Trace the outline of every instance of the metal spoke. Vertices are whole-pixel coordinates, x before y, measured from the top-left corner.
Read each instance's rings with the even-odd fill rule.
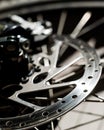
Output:
[[[54,126],[54,122],[52,120],[51,122],[51,130],[55,130]]]
[[[60,16],[59,23],[57,31],[57,35],[62,35],[62,34],[65,24],[67,17],[67,12],[65,11],[63,11]],[[62,47],[60,54],[60,58],[66,50],[67,49],[67,45],[65,43]]]
[[[59,88],[63,88],[68,87],[73,88],[73,85],[71,85],[75,83],[73,81],[71,82],[70,80],[69,82],[63,83],[52,84],[45,86],[47,87],[42,90],[46,89],[50,89],[53,88],[51,89]]]
[[[57,77],[53,79],[54,83],[56,83],[61,82],[61,81],[66,79],[70,77],[75,75],[77,73],[73,72],[71,73],[67,73],[69,74],[63,75],[61,73],[61,77],[58,77],[57,79]]]
[[[93,96],[99,99],[104,102],[104,98],[96,94],[93,94]]]
[[[103,117],[98,118],[94,120],[89,121],[78,125],[76,125],[67,129],[64,130],[69,130],[78,128],[82,126],[88,125],[95,122],[99,121],[104,119],[104,115]]]
[[[81,56],[75,59],[71,62],[70,62],[63,66],[59,68],[56,68],[54,74],[50,76],[49,76],[47,80],[48,80],[59,74],[74,64],[78,61],[84,57]]]
[[[63,11],[60,16],[58,28],[57,33],[58,35],[62,35],[62,34],[65,24],[67,16],[67,12],[65,11]]]
[[[34,127],[35,130],[40,130],[36,127]]]
[[[73,31],[70,35],[72,38],[76,38],[79,34],[82,29],[89,20],[91,17],[91,12],[86,12],[81,19]]]
[[[78,113],[83,114],[92,115],[98,117],[103,117],[103,115],[98,114],[90,112],[82,111],[78,110],[74,110],[72,111]]]
[[[62,41],[55,41],[57,42],[55,46],[52,47],[53,54],[52,54],[50,58],[51,62],[51,65],[53,69],[56,68],[57,63],[58,61],[60,49],[61,45],[62,45]],[[54,60],[53,61],[53,59],[54,59]]]
[[[102,17],[102,18],[96,21],[90,25],[86,27],[79,33],[77,37],[80,37],[85,34],[89,32],[103,24],[104,24],[104,17]]]
[[[81,19],[73,31],[70,35],[72,38],[77,38],[78,35],[82,29],[89,20],[91,16],[91,12],[86,12],[82,17]],[[68,47],[68,45],[63,45],[62,51],[60,55],[61,56],[64,54]]]
[[[103,103],[104,101],[100,100],[96,100],[86,99],[85,102],[98,103]]]

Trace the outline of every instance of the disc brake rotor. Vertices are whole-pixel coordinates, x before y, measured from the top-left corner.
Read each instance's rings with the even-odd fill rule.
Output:
[[[83,101],[85,100],[88,95],[92,92],[99,80],[101,75],[102,70],[102,66],[100,62],[100,59],[96,52],[94,48],[90,47],[85,41],[76,38],[83,34],[85,32],[79,33],[91,16],[91,12],[86,12],[79,23],[76,29],[69,35],[62,35],[63,28],[67,14],[65,11],[62,12],[59,24],[59,27],[57,31],[57,35],[52,35],[52,24],[56,24],[53,28],[54,31],[57,23],[42,20],[41,12],[47,16],[47,20],[50,14],[46,15],[44,11],[48,11],[53,9],[64,8],[70,8],[71,5],[74,8],[82,6],[81,12],[83,7],[94,5],[94,7],[98,7],[98,3],[95,2],[95,4],[93,2],[89,3],[85,2],[83,6],[82,2],[76,4],[64,2],[57,2],[49,1],[54,4],[50,4],[50,9],[48,2],[45,7],[44,0],[43,3],[38,5],[34,7],[34,5],[28,6],[28,10],[26,4],[23,9],[23,7],[17,7],[12,11],[8,9],[0,16],[1,19],[6,17],[6,22],[0,25],[0,128],[4,130],[27,129],[35,127],[41,125],[57,118],[70,111]],[[32,22],[34,15],[34,11],[39,13],[38,17],[39,21],[37,22]],[[24,20],[23,18],[13,14],[21,14],[28,19],[29,16],[29,21]],[[87,26],[93,29],[96,25],[100,25],[96,22],[90,26]],[[10,24],[5,30],[3,26]],[[72,30],[71,29],[71,25],[68,31]],[[7,17],[9,13],[9,21]],[[74,14],[76,19],[77,14]],[[95,31],[96,35],[99,33]],[[93,13],[96,10],[92,10]],[[64,47],[67,48],[65,51]],[[72,23],[74,23],[72,18]],[[10,11],[10,13],[6,12]],[[30,14],[26,13],[30,12]],[[89,29],[85,29],[85,31]],[[53,20],[53,14],[52,17]],[[103,43],[103,41],[100,42]]]
[[[37,53],[30,56],[32,60],[32,65],[35,65],[35,73],[34,71],[24,79],[22,79],[18,86],[22,86],[20,87],[22,88],[16,91],[8,97],[8,100],[10,100],[17,103],[17,106],[21,105],[25,106],[25,109],[29,107],[32,111],[21,115],[2,117],[0,119],[0,124],[1,128],[20,129],[24,129],[29,128],[40,125],[56,118],[62,115],[71,110],[84,100],[92,91],[95,87],[100,77],[101,73],[101,67],[99,64],[99,59],[94,49],[93,49],[87,45],[87,44],[80,40],[71,38],[72,37],[66,36],[59,36],[55,35],[53,36],[52,36],[48,44],[42,45],[42,49],[41,52]],[[75,51],[74,56],[71,60],[67,60],[67,64],[66,62],[62,63],[61,60],[61,56],[60,52],[63,45],[67,45],[71,48],[67,51],[72,53],[71,49]],[[63,61],[65,61],[66,60],[64,56]],[[14,87],[17,85],[13,85]]]

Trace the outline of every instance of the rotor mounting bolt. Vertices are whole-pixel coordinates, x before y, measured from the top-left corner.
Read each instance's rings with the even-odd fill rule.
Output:
[[[22,83],[27,83],[29,80],[29,78],[27,77],[22,77],[21,80]]]

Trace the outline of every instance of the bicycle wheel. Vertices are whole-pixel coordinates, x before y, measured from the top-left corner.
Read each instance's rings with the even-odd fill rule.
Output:
[[[1,101],[0,106],[0,125],[2,129],[28,129],[33,128],[38,129],[39,126],[56,119],[59,117],[72,110],[89,96],[96,86],[101,76],[104,50],[103,43],[103,31],[104,24],[103,12],[104,2],[92,1],[69,1],[53,0],[55,1],[50,1],[30,2],[30,3],[14,5],[14,7],[10,7],[1,10],[1,14],[0,18],[1,24],[1,39],[0,43],[1,47],[1,63],[1,76],[0,74],[1,80],[0,99]],[[97,89],[97,91],[101,91],[101,89]],[[47,129],[53,129],[52,128],[45,128]]]

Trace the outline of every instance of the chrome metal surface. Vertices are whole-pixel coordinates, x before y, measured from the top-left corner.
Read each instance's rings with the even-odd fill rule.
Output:
[[[73,39],[68,36],[53,36],[53,42],[51,47],[47,51],[51,50],[52,53],[48,56],[46,52],[45,54],[44,51],[36,55],[33,55],[32,58],[34,62],[34,64],[39,65],[41,70],[40,72],[35,72],[31,77],[30,75],[29,80],[26,84],[20,83],[22,87],[22,89],[17,91],[11,96],[8,99],[31,108],[34,109],[32,113],[21,116],[4,118],[0,118],[0,122],[3,128],[18,129],[24,129],[36,126],[42,124],[58,117],[64,114],[72,109],[80,103],[89,95],[96,85],[100,77],[101,73],[101,68],[102,68],[99,64],[100,62],[95,50],[88,46],[87,44],[80,40]],[[52,89],[53,90],[56,88],[66,88],[64,87],[71,88],[69,87],[74,87],[71,92],[70,92],[64,97],[59,101],[53,103],[48,106],[41,107],[38,105],[31,103],[20,98],[19,95],[31,92],[35,92],[39,91],[48,90]],[[83,76],[82,75],[79,79],[72,81],[63,81],[56,83],[50,83],[54,77],[64,71],[68,68],[72,67],[75,64],[82,59],[84,60],[84,64],[85,66]],[[66,65],[59,67],[57,67],[57,65],[60,49],[62,45],[62,44],[66,44],[70,46],[80,52],[80,56],[79,56],[66,64]],[[42,74],[47,74],[45,78],[41,81],[34,81],[37,76],[41,79]],[[44,58],[44,62],[45,62],[44,66],[40,64],[40,59],[41,59]],[[61,97],[56,97],[59,98]]]

